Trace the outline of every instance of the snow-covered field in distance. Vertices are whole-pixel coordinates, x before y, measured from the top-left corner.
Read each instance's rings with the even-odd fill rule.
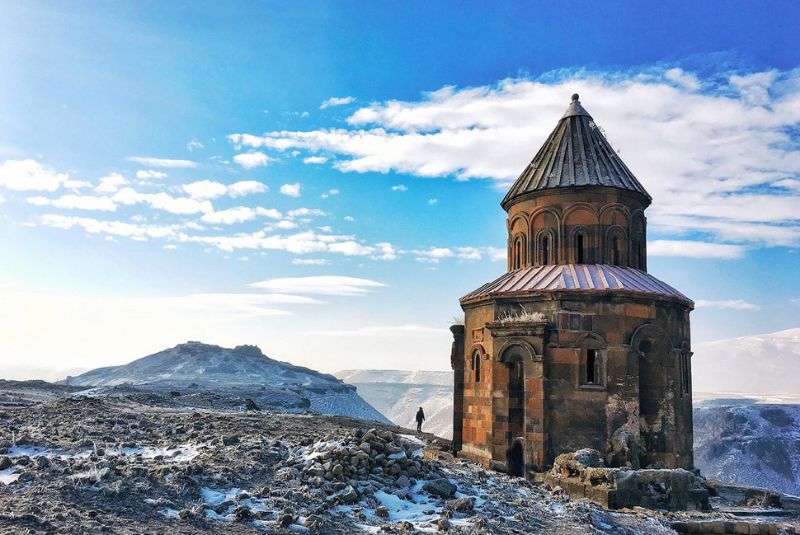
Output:
[[[415,413],[421,405],[427,417],[422,430],[449,439],[452,435],[453,389],[453,372],[438,371],[368,370],[343,370],[333,374],[345,382],[356,386],[360,396],[396,424],[406,427],[415,427]]]

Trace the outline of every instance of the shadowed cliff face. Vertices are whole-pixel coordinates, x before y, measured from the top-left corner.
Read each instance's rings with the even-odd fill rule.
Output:
[[[800,491],[800,405],[759,405],[747,400],[718,400],[702,403],[694,411],[695,464],[706,477],[769,488],[797,495]]]

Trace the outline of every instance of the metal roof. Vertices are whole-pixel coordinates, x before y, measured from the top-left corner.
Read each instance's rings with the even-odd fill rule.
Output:
[[[574,94],[567,110],[531,162],[520,175],[500,204],[506,209],[517,197],[543,190],[566,187],[597,186],[613,187],[637,192],[650,200],[651,198],[644,188],[618,156],[590,115],[581,105],[578,94]]]
[[[481,298],[507,295],[511,296],[534,292],[564,291],[611,293],[621,292],[642,294],[680,299],[693,306],[692,301],[675,289],[645,272],[633,268],[601,264],[568,264],[564,265],[549,265],[524,268],[507,273],[461,298],[461,302],[476,300]]]

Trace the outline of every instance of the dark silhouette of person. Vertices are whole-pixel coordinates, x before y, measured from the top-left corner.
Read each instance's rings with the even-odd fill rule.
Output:
[[[422,424],[425,419],[425,417],[422,406],[421,408],[420,406],[419,409],[416,414],[417,430],[417,432],[421,432],[421,430]]]

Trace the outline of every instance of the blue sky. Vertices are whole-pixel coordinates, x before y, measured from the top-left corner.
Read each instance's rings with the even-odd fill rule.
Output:
[[[271,356],[325,370],[366,367],[448,369],[449,320],[459,312],[457,298],[505,271],[502,194],[552,130],[574,91],[656,201],[649,210],[650,272],[699,302],[692,317],[694,342],[779,330],[800,325],[800,284],[796,279],[800,233],[800,44],[796,29],[800,8],[793,2],[713,2],[507,3],[487,9],[485,3],[277,2],[62,3],[0,1],[0,251],[0,366],[8,374],[47,375],[48,371],[120,363],[191,338],[226,345],[256,343]]]

